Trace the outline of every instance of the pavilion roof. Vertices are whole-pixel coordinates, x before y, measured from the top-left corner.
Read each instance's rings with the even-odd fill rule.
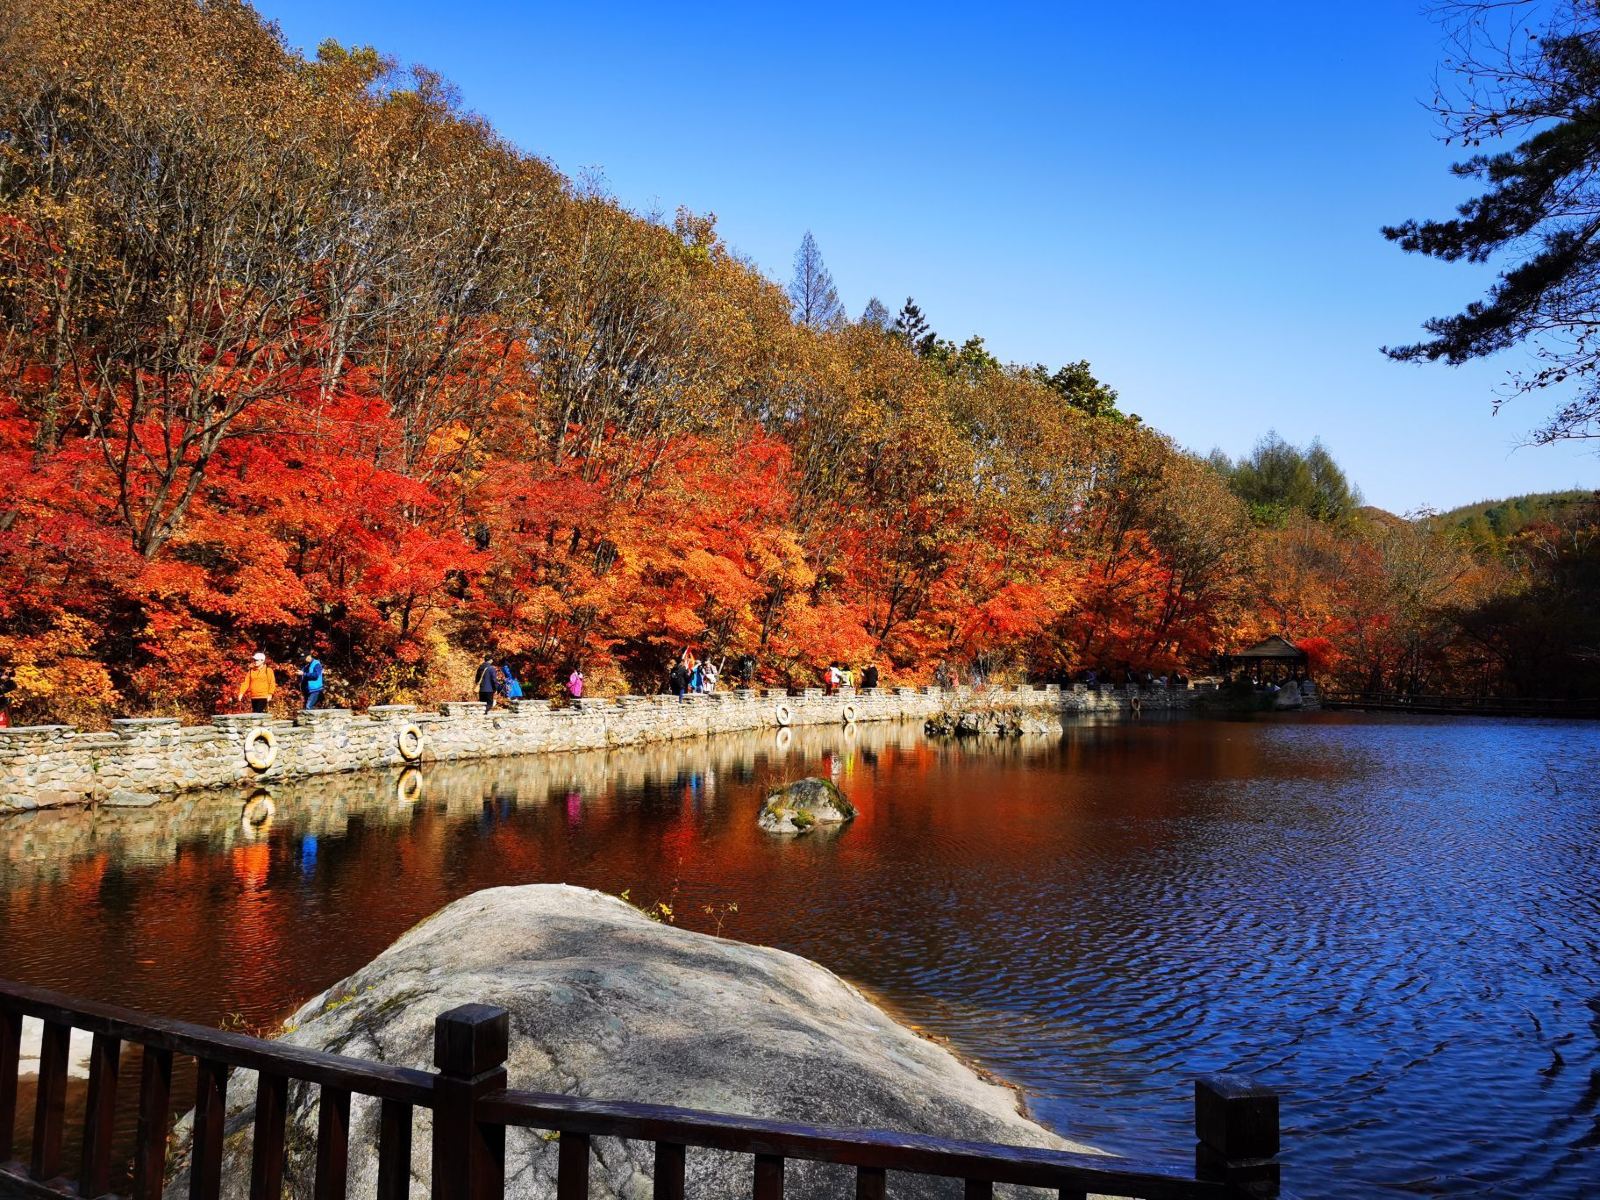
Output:
[[[1235,653],[1230,656],[1235,659],[1272,659],[1296,660],[1306,658],[1305,652],[1279,635],[1273,635],[1246,649]]]

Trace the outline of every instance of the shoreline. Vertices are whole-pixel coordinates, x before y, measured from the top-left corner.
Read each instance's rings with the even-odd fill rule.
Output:
[[[430,763],[614,748],[705,737],[726,732],[925,719],[952,705],[1009,707],[1060,718],[1089,714],[1127,715],[1137,693],[1121,688],[1043,687],[843,689],[831,696],[816,688],[793,694],[779,688],[684,696],[636,696],[579,700],[557,709],[547,700],[517,700],[486,714],[481,702],[445,702],[433,713],[408,705],[375,706],[364,713],[335,709],[300,712],[291,721],[264,714],[218,715],[208,725],[184,726],[175,718],[115,719],[111,733],[93,733],[65,725],[0,728],[0,816],[59,807],[149,807],[176,795],[372,769],[421,767]],[[1186,689],[1139,695],[1140,711],[1188,710],[1202,692]]]

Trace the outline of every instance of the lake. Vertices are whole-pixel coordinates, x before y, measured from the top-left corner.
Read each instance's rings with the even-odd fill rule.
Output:
[[[1070,724],[1063,738],[974,745],[932,744],[910,725],[765,732],[643,749],[428,767],[419,795],[397,794],[395,776],[340,776],[275,787],[260,826],[240,820],[245,794],[186,798],[148,810],[49,811],[0,821],[0,975],[207,1024],[265,1026],[370,959],[412,924],[454,898],[487,885],[560,880],[669,904],[677,924],[796,951],[864,986],[901,1017],[1021,1088],[1034,1115],[1064,1133],[1114,1150],[1184,1160],[1192,1147],[1191,1079],[1220,1070],[1249,1072],[1284,1092],[1285,1187],[1299,1195],[1592,1196],[1600,1193],[1600,727],[1590,723],[1317,715],[1239,722],[1182,719]],[[862,811],[843,832],[783,841],[757,831],[754,814],[769,784],[806,774],[833,776]]]

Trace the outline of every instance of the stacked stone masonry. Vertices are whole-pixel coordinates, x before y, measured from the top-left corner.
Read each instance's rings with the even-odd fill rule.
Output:
[[[924,719],[951,705],[1005,705],[1057,716],[1128,713],[1133,692],[1107,687],[1096,690],[1079,687],[845,689],[832,697],[815,688],[793,695],[777,688],[685,696],[625,696],[613,699],[586,699],[556,708],[547,700],[514,700],[488,714],[480,702],[446,702],[438,712],[419,712],[407,705],[377,706],[362,714],[337,709],[299,713],[292,721],[264,715],[220,715],[207,726],[187,727],[170,718],[117,719],[110,733],[82,732],[71,726],[0,728],[0,813],[76,804],[139,807],[176,793],[324,774],[409,765],[401,749],[403,732],[413,725],[421,735],[420,763],[627,746],[763,728]],[[245,741],[258,729],[270,730],[277,754],[269,767],[259,771],[246,762]],[[1143,711],[1188,707],[1194,694],[1185,690],[1145,693],[1140,699]]]

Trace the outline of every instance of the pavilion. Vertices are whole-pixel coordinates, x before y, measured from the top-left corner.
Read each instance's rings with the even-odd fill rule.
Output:
[[[1308,654],[1282,636],[1274,635],[1244,650],[1230,654],[1219,655],[1219,664],[1224,674],[1230,675],[1234,670],[1248,670],[1264,682],[1270,679],[1276,681],[1305,678],[1308,664]]]

